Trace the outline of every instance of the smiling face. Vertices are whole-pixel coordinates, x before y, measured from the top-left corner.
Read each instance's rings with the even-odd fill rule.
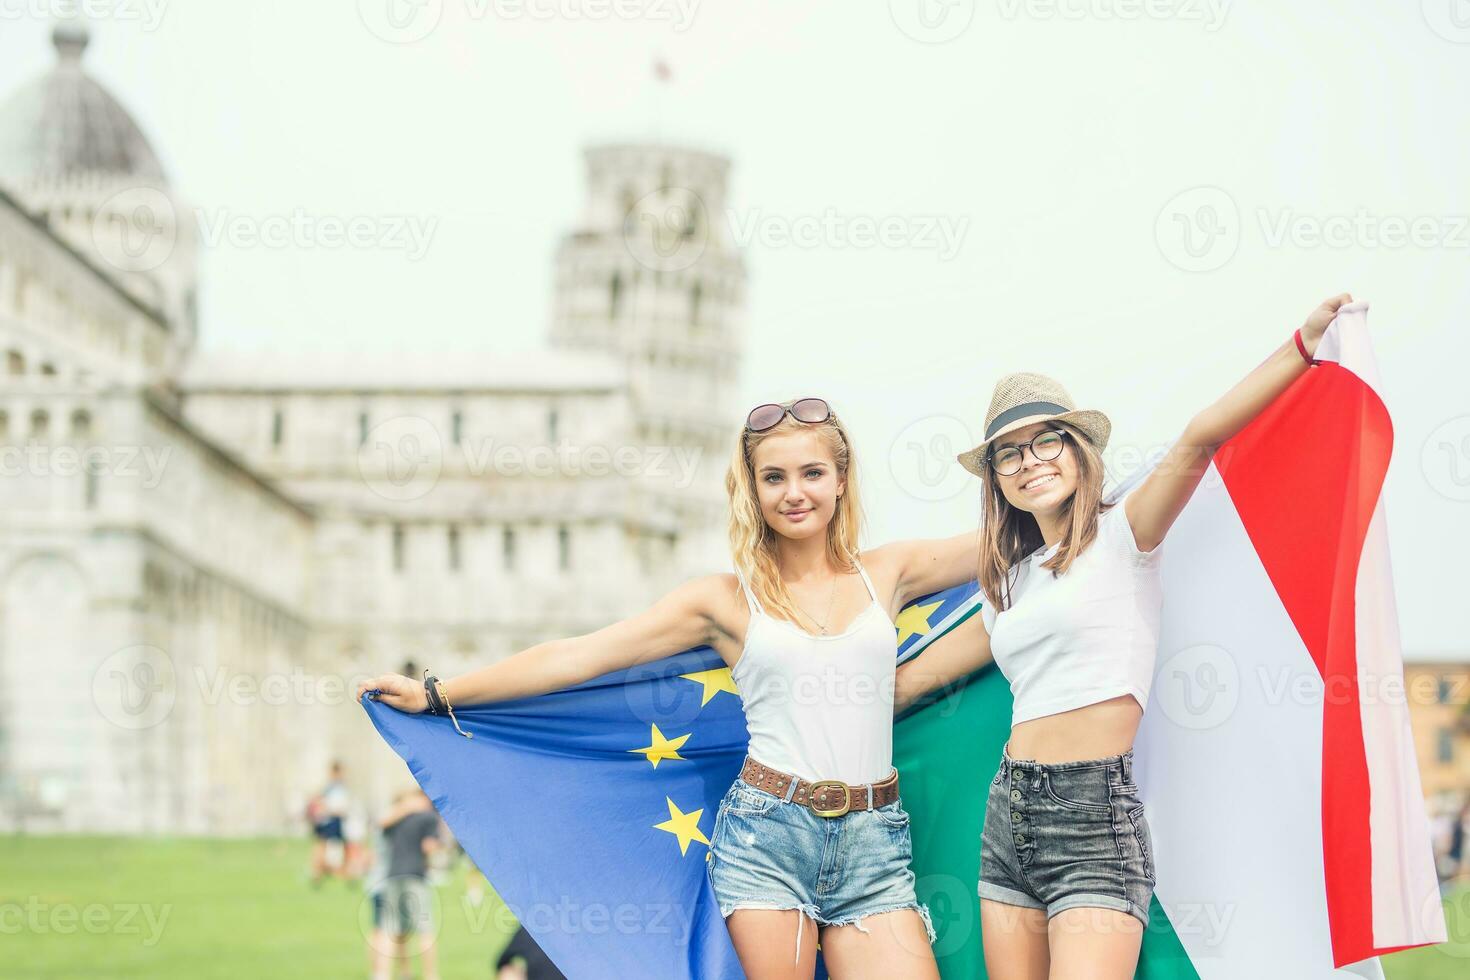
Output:
[[[839,495],[845,491],[845,480],[839,476],[832,454],[812,429],[803,429],[773,435],[761,441],[753,450],[752,463],[760,508],[767,524],[785,537],[798,539],[824,533],[836,510]]]
[[[1062,452],[1056,459],[1039,461],[1028,446],[1022,450],[1022,462],[1019,471],[1010,475],[990,474],[1010,506],[1035,515],[1055,513],[1069,500],[1078,487],[1079,473],[1075,445],[1070,436],[1064,434]],[[994,452],[1007,445],[1019,446],[1028,442],[1047,429],[1059,429],[1053,422],[1038,422],[1009,433],[999,439],[992,448]]]

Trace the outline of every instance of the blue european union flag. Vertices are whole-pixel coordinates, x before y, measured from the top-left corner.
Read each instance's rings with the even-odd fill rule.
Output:
[[[376,728],[405,762],[461,844],[523,925],[568,978],[654,978],[711,980],[744,977],[705,872],[709,841],[719,801],[737,776],[749,741],[740,697],[720,656],[706,646],[536,697],[455,709],[461,725],[474,739],[461,737],[446,717],[405,714],[374,700],[362,701]],[[899,615],[895,654],[904,661],[976,610],[979,598],[974,582],[914,601]],[[817,978],[827,976],[819,958]]]

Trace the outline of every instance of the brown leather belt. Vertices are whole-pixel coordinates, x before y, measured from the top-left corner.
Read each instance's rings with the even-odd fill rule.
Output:
[[[809,807],[815,815],[826,817],[839,817],[851,811],[860,811],[869,809],[869,791],[871,787],[871,806],[876,809],[899,799],[897,770],[889,777],[881,782],[869,784],[852,785],[836,780],[807,781],[766,766],[747,756],[740,773],[741,780],[755,787],[785,798],[788,787],[795,780],[796,788],[789,801]]]

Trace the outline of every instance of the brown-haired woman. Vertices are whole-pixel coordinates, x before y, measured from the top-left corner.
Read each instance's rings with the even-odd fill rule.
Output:
[[[910,700],[947,677],[963,677],[992,658],[1011,683],[1014,703],[1010,736],[991,782],[981,846],[981,919],[987,972],[991,980],[1045,980],[1047,976],[1133,977],[1155,881],[1150,834],[1133,775],[1132,747],[1152,684],[1161,610],[1160,546],[1222,444],[1238,433],[1313,363],[1311,355],[1340,307],[1352,299],[1345,293],[1323,302],[1294,335],[1225,395],[1195,416],[1156,468],[1120,501],[1104,505],[1102,457],[1112,427],[1103,413],[1077,409],[1063,386],[1041,374],[1015,374],[998,382],[986,419],[984,440],[958,460],[982,480],[983,509],[978,577],[986,601],[981,611],[899,670],[899,687]],[[925,676],[906,680],[906,672],[926,661]]]

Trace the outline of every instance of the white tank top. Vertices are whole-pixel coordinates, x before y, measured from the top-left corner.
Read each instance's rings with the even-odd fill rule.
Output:
[[[837,779],[854,785],[881,781],[891,774],[894,688],[897,657],[897,629],[879,602],[870,580],[860,564],[858,569],[872,601],[842,633],[815,637],[791,622],[766,615],[746,581],[736,572],[752,613],[742,654],[730,672],[742,697],[750,737],[748,754],[759,762],[807,780]]]
[[[1060,545],[1045,546],[1012,567],[1011,608],[997,613],[987,601],[981,609],[995,663],[1009,681],[1013,698],[1012,725],[1123,695],[1132,695],[1142,709],[1147,707],[1158,647],[1162,605],[1160,570],[1162,543],[1151,552],[1139,552],[1121,500],[1099,518],[1097,537],[1060,578],[1040,566]]]

